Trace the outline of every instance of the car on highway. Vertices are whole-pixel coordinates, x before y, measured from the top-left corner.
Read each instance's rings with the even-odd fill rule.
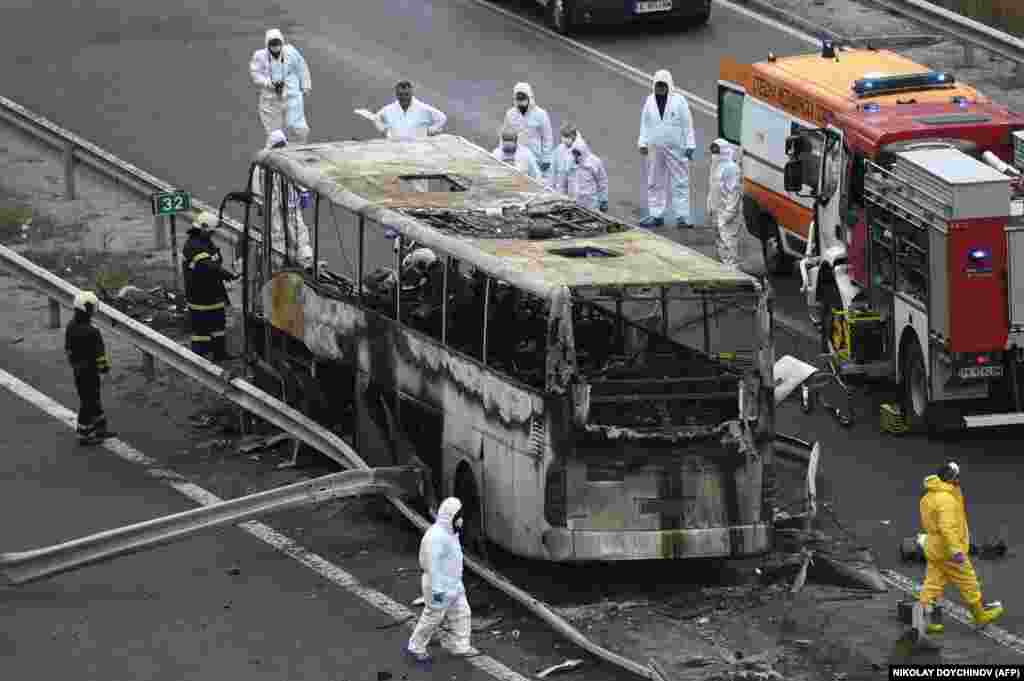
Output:
[[[568,35],[582,25],[619,24],[623,22],[674,23],[684,22],[688,25],[703,25],[709,21],[711,13],[711,0],[536,0],[545,9],[548,22],[553,29],[563,35]]]

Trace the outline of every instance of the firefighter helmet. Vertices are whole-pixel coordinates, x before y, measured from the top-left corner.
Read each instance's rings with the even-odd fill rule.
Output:
[[[201,230],[208,231],[215,229],[219,223],[219,217],[208,211],[203,211],[194,219],[193,226]]]
[[[92,305],[94,310],[98,305],[98,299],[94,292],[82,290],[76,295],[73,303],[74,309],[87,312],[86,305]]]

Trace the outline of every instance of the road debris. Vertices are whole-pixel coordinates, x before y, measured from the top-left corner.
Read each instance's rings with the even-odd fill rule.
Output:
[[[246,442],[238,447],[239,452],[245,454],[269,448],[275,446],[284,441],[293,438],[289,433],[279,433],[271,436],[259,436],[250,439]]]
[[[570,659],[547,668],[537,673],[537,677],[542,679],[552,674],[576,669],[583,665],[583,660],[577,659]]]

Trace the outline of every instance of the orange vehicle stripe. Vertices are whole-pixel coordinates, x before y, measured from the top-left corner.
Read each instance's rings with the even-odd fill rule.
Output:
[[[796,235],[805,240],[808,238],[810,224],[813,220],[813,211],[803,206],[789,198],[750,180],[744,179],[744,192],[749,196],[765,211],[774,216],[777,222],[783,229]]]

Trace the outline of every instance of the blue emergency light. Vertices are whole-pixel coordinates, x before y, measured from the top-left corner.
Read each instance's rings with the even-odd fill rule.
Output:
[[[974,274],[988,273],[992,272],[992,253],[991,248],[985,247],[973,247],[968,250],[967,257],[967,263],[965,267],[965,273]]]
[[[879,112],[881,108],[877,102],[864,103],[866,104],[861,105],[861,108],[864,112],[873,113]]]
[[[956,83],[954,76],[948,73],[931,71],[924,73],[887,76],[859,79],[854,82],[852,89],[856,95],[863,97],[897,91],[951,86]]]

